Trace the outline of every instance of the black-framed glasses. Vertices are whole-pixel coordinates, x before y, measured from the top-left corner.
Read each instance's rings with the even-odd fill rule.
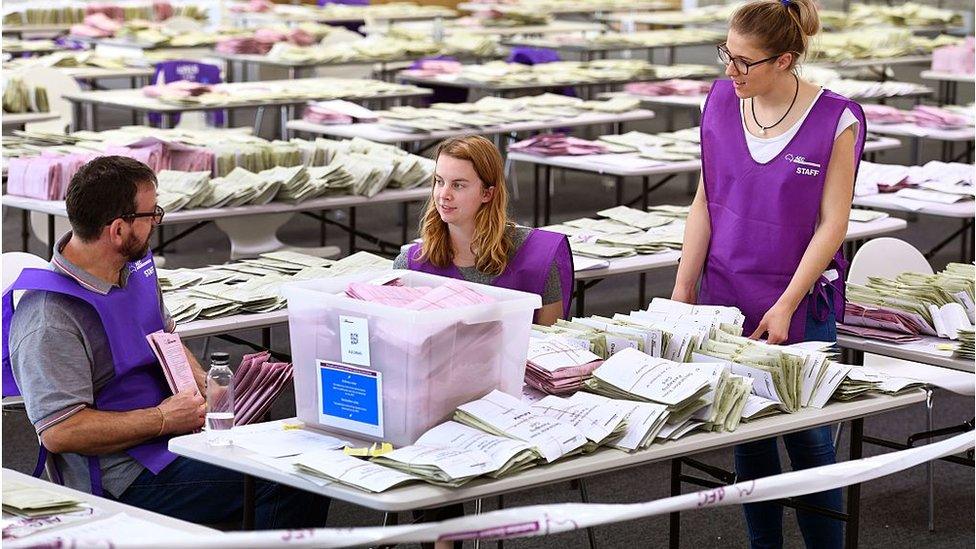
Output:
[[[726,67],[731,63],[739,74],[748,74],[749,68],[758,65],[770,62],[784,54],[782,53],[754,62],[747,62],[741,58],[732,55],[726,47],[726,43],[722,43],[717,46],[717,61]]]
[[[157,204],[152,212],[138,212],[119,216],[120,219],[132,220],[133,219],[145,217],[151,217],[153,224],[158,225],[163,221],[165,210]]]

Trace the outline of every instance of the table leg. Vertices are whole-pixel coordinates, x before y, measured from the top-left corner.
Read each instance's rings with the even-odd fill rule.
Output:
[[[624,178],[621,176],[614,176],[615,194],[615,204],[618,206],[623,204],[623,192]]]
[[[928,492],[928,507],[927,505],[928,532],[935,532],[934,515],[934,473],[933,468],[934,462],[930,460],[926,464],[926,472]],[[933,393],[931,389],[926,389],[926,410],[927,432],[931,433],[934,429],[933,422]],[[926,440],[931,443],[931,437]]]
[[[265,349],[270,349],[272,345],[272,335],[271,326],[262,328],[262,347]]]
[[[680,545],[680,512],[673,512],[669,514],[669,549],[678,549]],[[680,459],[671,459],[670,487],[670,495],[673,497],[681,494],[681,463]]]
[[[644,175],[642,179],[642,207],[644,211],[647,211],[649,204],[649,176]]]
[[[138,77],[130,77],[130,85],[131,89],[139,89],[138,81]],[[133,110],[131,112],[131,121],[132,125],[138,125],[138,115],[137,111]]]
[[[847,509],[848,519],[845,531],[845,547],[848,549],[856,549],[858,545],[860,498],[860,484],[853,484],[847,487]],[[851,421],[850,450],[849,458],[851,461],[861,459],[862,455],[863,431],[864,418],[858,418]]]
[[[550,224],[551,216],[551,206],[552,194],[551,190],[552,182],[552,170],[550,166],[544,166],[544,209],[543,222],[546,226]]]
[[[533,227],[539,227],[540,208],[540,181],[539,176],[540,166],[534,163],[533,168]]]
[[[286,105],[279,106],[280,135],[282,140],[287,141],[289,138],[287,126],[287,123],[289,119],[289,111],[290,107]]]
[[[76,102],[72,102],[73,118],[74,118],[72,130],[77,131],[81,129],[89,129],[83,124],[84,120],[82,106],[80,102],[74,101]]]
[[[53,249],[55,245],[56,240],[55,229],[55,215],[49,214],[47,218],[47,258],[51,259],[53,255]]]
[[[265,106],[259,106],[256,111],[254,123],[253,135],[260,136],[261,127],[262,127]]]
[[[409,203],[404,201],[401,205],[401,243],[405,245],[408,241],[409,208]]]
[[[350,226],[348,247],[349,249],[348,253],[351,254],[355,252],[356,246],[356,207],[350,207],[349,210],[349,228]]]
[[[255,526],[255,480],[253,476],[244,474],[244,500],[242,522],[242,530],[253,530]]]
[[[646,273],[641,273],[639,276],[639,301],[638,308],[643,307],[646,301]]]
[[[576,281],[576,316],[581,318],[584,314],[585,306],[585,296],[586,286],[585,281]]]
[[[21,212],[21,251],[27,253],[29,250],[29,234],[30,212],[24,208]]]

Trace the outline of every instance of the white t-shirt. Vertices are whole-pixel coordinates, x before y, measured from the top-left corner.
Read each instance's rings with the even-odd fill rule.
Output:
[[[822,87],[801,118],[785,133],[776,137],[764,138],[755,136],[747,130],[745,121],[744,102],[740,102],[740,118],[750,154],[757,163],[767,163],[781,153],[796,134],[823,92]],[[835,141],[850,125],[858,124],[858,120],[849,109],[845,109],[838,121],[834,137]]]

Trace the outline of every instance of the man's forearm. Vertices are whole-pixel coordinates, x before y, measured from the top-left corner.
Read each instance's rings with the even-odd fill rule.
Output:
[[[157,436],[163,431],[164,424],[163,413],[155,407],[122,412],[103,411],[86,408],[74,414],[65,420],[50,427],[41,434],[41,440],[48,450],[55,453],[75,453],[89,455],[98,455],[119,452],[130,448]]]

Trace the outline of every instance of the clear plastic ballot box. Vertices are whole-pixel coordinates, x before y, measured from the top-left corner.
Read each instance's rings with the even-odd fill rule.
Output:
[[[541,298],[535,294],[464,282],[479,292],[497,300],[493,303],[430,311],[416,311],[349,298],[343,293],[349,282],[368,282],[382,275],[386,281],[398,276],[403,285],[436,287],[452,279],[407,270],[366,273],[286,284],[282,291],[287,301],[296,399],[297,417],[309,426],[363,440],[388,441],[398,447],[411,444],[428,429],[450,418],[458,405],[480,398],[495,388],[520,397],[534,310],[541,306]]]

